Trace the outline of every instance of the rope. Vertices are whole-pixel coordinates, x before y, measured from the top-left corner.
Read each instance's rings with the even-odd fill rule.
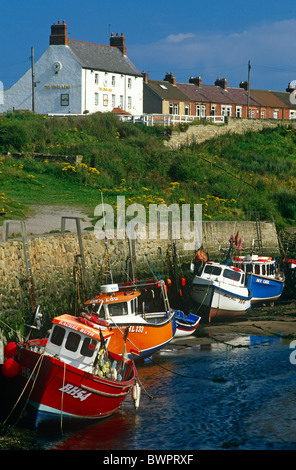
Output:
[[[32,385],[32,387],[22,411],[20,414],[19,419],[16,421],[18,422],[28,402],[38,376],[42,362],[44,356],[43,352],[38,359],[21,393],[15,404],[3,424],[6,424],[7,421],[13,412],[20,400],[23,395],[25,390],[35,371],[40,361],[40,363],[39,368],[36,375]]]
[[[63,436],[63,406],[64,392],[65,378],[66,368],[66,364],[64,361],[63,374],[63,384],[62,388],[61,405],[61,418],[60,422],[61,428],[61,433]]]

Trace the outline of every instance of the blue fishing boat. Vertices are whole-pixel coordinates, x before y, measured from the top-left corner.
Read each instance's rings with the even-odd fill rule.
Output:
[[[175,314],[176,326],[177,326],[176,331],[174,338],[182,337],[192,335],[196,330],[198,326],[201,319],[201,317],[197,315],[190,313],[186,314],[182,311],[180,310],[176,310],[172,309]]]
[[[277,260],[270,257],[254,255],[250,255],[246,256],[237,256],[233,264],[243,270],[246,274],[248,288],[252,291],[253,295],[251,301],[252,304],[263,302],[270,302],[271,304],[280,297],[283,291],[285,278],[284,273],[280,271]]]

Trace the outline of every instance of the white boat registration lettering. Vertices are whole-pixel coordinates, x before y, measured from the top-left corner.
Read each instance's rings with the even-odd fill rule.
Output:
[[[256,282],[265,284],[269,284],[269,280],[261,279],[256,279]]]
[[[105,301],[107,302],[118,301],[119,300],[118,297],[109,297],[111,298],[106,298]]]
[[[129,328],[129,332],[133,333],[135,332],[142,333],[144,330],[144,326],[140,325],[131,325]]]
[[[60,388],[59,391],[66,393],[70,395],[74,398],[80,399],[80,401],[84,401],[85,400],[92,394],[90,393],[88,393],[80,388],[71,384],[67,383],[64,387]]]

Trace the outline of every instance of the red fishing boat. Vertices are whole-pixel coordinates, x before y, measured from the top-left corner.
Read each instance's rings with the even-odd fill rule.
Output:
[[[167,344],[174,338],[177,326],[175,313],[170,307],[165,287],[164,280],[153,280],[151,281],[138,281],[120,284],[109,284],[102,286],[100,294],[85,302],[85,311],[80,314],[88,321],[96,322],[100,325],[112,330],[113,334],[110,339],[109,346],[109,350],[114,353],[120,355],[122,352],[122,338],[127,327],[128,329],[128,337],[126,343],[126,351],[130,358],[134,354],[141,358],[147,358]],[[159,311],[159,302],[165,303],[163,311]],[[141,294],[141,305],[139,300]]]
[[[139,399],[139,387],[137,381],[137,374],[132,360],[127,360],[123,357],[111,356],[108,351],[108,344],[113,334],[112,330],[101,328],[96,324],[86,323],[84,318],[67,315],[62,315],[52,319],[52,327],[49,337],[44,339],[35,339],[17,343],[8,343],[4,349],[5,361],[2,366],[2,373],[8,377],[16,377],[20,393],[27,401],[36,414],[36,427],[44,421],[52,420],[57,418],[65,420],[92,420],[109,416],[117,410],[131,390],[137,408]],[[124,344],[123,338],[121,344],[123,350]]]

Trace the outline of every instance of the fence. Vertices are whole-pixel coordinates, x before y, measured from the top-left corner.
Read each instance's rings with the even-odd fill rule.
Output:
[[[120,120],[126,122],[139,123],[143,123],[148,126],[160,125],[165,126],[172,126],[180,124],[189,123],[202,120],[209,121],[219,124],[220,123],[224,123],[224,116],[205,116],[205,117],[185,115],[167,114],[145,114],[141,115],[118,115]]]

